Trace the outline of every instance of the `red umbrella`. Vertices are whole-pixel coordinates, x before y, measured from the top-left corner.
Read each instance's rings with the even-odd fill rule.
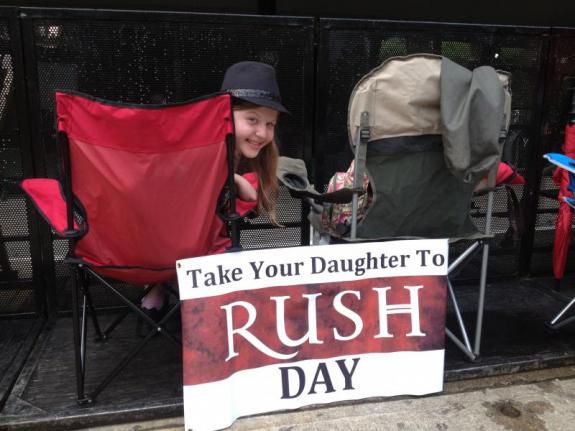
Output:
[[[555,279],[559,282],[562,278],[564,274],[566,261],[571,241],[571,228],[573,220],[573,210],[563,199],[563,197],[573,198],[573,193],[568,190],[569,182],[569,171],[558,167],[553,174],[553,180],[555,184],[559,186],[559,207],[556,224],[553,254],[553,271]],[[572,117],[570,122],[566,125],[565,132],[565,139],[562,148],[563,153],[569,157],[575,158],[575,120],[572,113]]]

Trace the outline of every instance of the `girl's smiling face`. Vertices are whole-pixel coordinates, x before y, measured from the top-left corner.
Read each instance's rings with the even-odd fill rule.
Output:
[[[264,106],[256,106],[247,108],[237,109],[233,110],[235,129],[235,154],[237,159],[241,156],[250,159],[256,158],[261,150],[267,145],[273,141],[278,115],[278,111]]]

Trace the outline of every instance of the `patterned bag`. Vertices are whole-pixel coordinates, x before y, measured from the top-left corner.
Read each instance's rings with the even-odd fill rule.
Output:
[[[324,204],[324,209],[322,215],[322,223],[323,229],[333,235],[341,237],[349,234],[351,228],[352,210],[352,202],[340,204]],[[331,192],[345,188],[353,189],[354,165],[354,160],[351,164],[346,172],[336,172],[329,181],[327,192]],[[364,173],[363,186],[364,193],[358,197],[358,206],[357,217],[358,223],[363,219],[372,200],[372,196],[369,190],[369,177]]]

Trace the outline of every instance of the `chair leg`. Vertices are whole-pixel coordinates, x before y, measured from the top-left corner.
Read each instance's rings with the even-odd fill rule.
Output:
[[[477,315],[475,325],[474,344],[472,350],[466,328],[461,315],[460,309],[458,304],[450,281],[448,279],[448,287],[453,307],[455,311],[459,326],[462,333],[463,341],[457,338],[450,330],[446,328],[446,334],[456,345],[461,351],[473,361],[479,360],[480,353],[482,330],[486,287],[489,251],[489,243],[486,241],[476,243],[482,246],[482,258],[481,267],[477,308]],[[476,250],[478,247],[473,247],[467,250]]]
[[[454,292],[454,290],[450,280],[447,280],[448,286],[448,290],[456,316],[463,340],[463,348],[469,352],[473,351],[472,350],[471,346],[465,325],[463,320],[458,302]]]
[[[93,304],[91,292],[89,285],[89,281],[85,272],[82,269],[80,272],[80,278],[85,299],[92,321],[96,335],[96,341],[104,341],[106,338],[106,334],[103,333],[100,326],[95,308]]]
[[[83,266],[83,270],[108,288],[112,292],[120,298],[128,307],[145,321],[151,325],[151,329],[146,337],[141,340],[122,360],[101,382],[89,396],[85,396],[86,403],[90,403],[94,401],[101,391],[106,388],[109,384],[130,362],[146,344],[150,339],[159,334],[164,336],[171,341],[176,347],[181,348],[181,342],[168,332],[163,330],[163,324],[181,307],[179,302],[168,312],[160,322],[156,322],[142,312],[142,310],[123,295],[116,288],[87,266]]]
[[[129,363],[147,343],[147,342],[157,334],[153,329],[145,338],[141,340],[139,344],[132,349],[112,371],[107,375],[90,395],[90,399],[96,399],[100,392],[107,387],[110,383]]]
[[[483,242],[483,248],[481,268],[479,292],[478,300],[477,313],[475,332],[475,340],[473,354],[479,357],[480,353],[480,349],[482,330],[484,307],[488,265],[489,251],[490,246],[488,241]]]
[[[181,303],[179,302],[173,306],[170,310],[164,317],[164,318],[160,320],[157,325],[156,332],[159,328],[161,329],[181,307]],[[180,340],[173,336],[170,332],[161,330],[163,331],[159,332],[165,337],[171,341],[175,346],[181,348],[181,340]]]
[[[72,284],[72,312],[75,359],[76,384],[77,394],[77,401],[79,405],[84,405],[89,404],[93,401],[85,395],[85,352],[83,340],[85,340],[86,334],[85,315],[84,311],[81,318],[79,310],[80,308],[80,276],[78,272],[82,270],[77,266],[73,267]],[[82,302],[84,303],[84,296],[82,293]]]
[[[478,357],[480,356],[480,350],[482,330],[485,295],[487,279],[487,274],[489,255],[490,243],[488,239],[483,241],[483,249],[481,266],[480,281],[475,332],[475,341],[473,353]],[[492,190],[488,192],[485,223],[485,234],[490,236],[494,198],[494,192]],[[488,175],[488,184],[495,184],[495,178],[496,172],[493,168]]]
[[[564,315],[575,303],[575,298],[573,298],[551,321],[548,325],[551,328],[555,330],[575,320],[575,315],[561,320]]]
[[[110,324],[106,328],[103,332],[106,339],[110,334],[129,314],[133,312],[133,309],[128,309],[123,312],[118,314]],[[154,285],[148,285],[143,291],[136,299],[136,303],[139,303],[142,299],[149,291]]]
[[[446,334],[451,341],[472,361],[476,361],[478,354],[472,347],[466,326],[462,316],[460,307],[451,282],[449,277],[447,281],[448,287],[448,291],[453,309],[456,315],[457,323],[461,333],[461,338],[459,338],[448,328],[445,329]],[[448,275],[454,276],[452,275],[457,273],[458,269],[480,250],[482,243],[478,241],[471,244],[468,248],[451,263],[448,269]],[[480,303],[481,311],[483,308],[483,303],[484,289],[480,289]],[[477,344],[477,325],[476,328],[476,337],[475,341]]]
[[[179,301],[166,315],[160,322],[154,324],[152,329],[148,333],[122,360],[104,379],[90,395],[89,398],[94,401],[101,391],[107,387],[110,383],[130,362],[142,349],[148,342],[152,338],[159,334],[164,336],[171,341],[176,347],[181,349],[181,341],[177,340],[173,335],[168,332],[164,331],[162,325],[168,321],[173,314],[181,307]]]
[[[477,306],[477,315],[475,325],[475,332],[473,350],[471,351],[468,345],[466,346],[458,340],[454,340],[460,349],[469,357],[473,360],[478,360],[480,353],[483,319],[485,298],[489,252],[490,245],[488,239],[474,242],[449,268],[447,273],[450,274],[471,254],[482,246],[482,256],[480,276],[478,301]],[[491,225],[494,196],[493,190],[490,190],[487,195],[487,202],[485,224],[485,235],[489,236],[491,233]],[[488,183],[492,185],[495,183],[495,177],[496,171],[492,169],[489,173],[488,179]],[[458,315],[462,332],[465,332],[461,320]],[[452,339],[456,337],[449,331],[447,335]]]
[[[475,356],[469,348],[464,344],[447,328],[445,330],[446,334],[457,347],[472,361],[473,361],[477,358]]]
[[[130,362],[142,349],[148,342],[152,338],[159,334],[161,334],[174,343],[177,348],[181,348],[181,341],[177,340],[172,334],[163,330],[163,326],[180,307],[180,302],[172,308],[160,322],[154,324],[154,326],[148,333],[122,360],[104,379],[90,395],[89,399],[96,399],[100,392],[107,387],[110,383]]]

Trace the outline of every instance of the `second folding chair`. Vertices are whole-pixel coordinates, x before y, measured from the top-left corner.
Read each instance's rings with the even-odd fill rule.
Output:
[[[448,279],[449,294],[461,336],[446,328],[446,334],[472,361],[478,358],[480,350],[495,179],[503,145],[509,125],[511,100],[509,89],[509,74],[483,66],[471,71],[444,57],[423,54],[390,59],[370,72],[357,83],[351,95],[348,116],[349,140],[355,155],[354,188],[360,191],[364,172],[368,175],[373,198],[361,222],[357,224],[357,217],[352,218],[350,239],[424,238],[448,238],[452,241],[467,239],[471,243],[461,255],[451,260],[448,272],[452,274],[475,253],[482,252],[474,340],[469,335],[452,284]],[[487,176],[487,198],[484,232],[478,231],[470,217],[471,203],[477,184]],[[351,214],[357,214],[355,203]]]
[[[471,243],[461,255],[452,260],[448,271],[452,275],[477,252],[482,252],[474,339],[473,343],[466,326],[452,284],[448,283],[449,294],[461,336],[446,328],[447,335],[469,359],[474,360],[479,357],[487,273],[495,178],[510,119],[510,74],[497,72],[492,67],[480,67],[471,71],[443,57],[428,53],[388,59],[359,80],[350,97],[348,112],[349,142],[355,158],[348,172],[335,174],[329,184],[335,188],[349,186],[353,191],[351,206],[338,203],[318,205],[311,202],[310,222],[322,234],[317,236],[321,242],[356,241],[420,238],[448,238],[452,241],[467,240]],[[470,218],[471,204],[476,188],[481,182],[486,202],[484,232],[479,232]],[[282,160],[279,178],[295,196],[305,197],[290,178],[296,175],[307,175],[294,160]]]

